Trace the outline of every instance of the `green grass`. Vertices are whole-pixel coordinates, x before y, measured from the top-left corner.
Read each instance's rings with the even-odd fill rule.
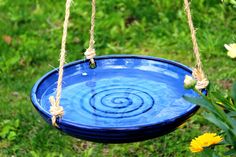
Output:
[[[165,136],[147,141],[129,144],[109,145],[87,142],[70,137],[49,126],[39,115],[31,104],[29,94],[32,86],[41,76],[58,65],[58,59],[64,14],[64,1],[50,0],[14,0],[0,0],[0,131],[3,135],[5,127],[5,135],[0,138],[0,156],[53,156],[137,156],[184,157],[195,156],[188,149],[189,143],[193,137],[197,136],[206,131],[212,131],[217,130],[202,118],[199,113],[190,119],[185,126]],[[96,33],[96,49],[98,55],[115,54],[134,54],[155,56],[175,60],[194,67],[194,60],[188,26],[181,1],[159,0],[140,1],[136,0],[102,0],[97,2]],[[223,44],[236,42],[236,12],[235,7],[224,4],[219,0],[193,0],[191,4],[194,23],[197,29],[197,35],[205,71],[214,87],[228,90],[229,86],[236,77],[236,61],[227,57]],[[67,62],[83,58],[82,53],[88,45],[89,33],[89,27],[90,5],[88,1],[73,1],[67,48],[68,52]],[[11,40],[8,44],[5,36],[10,36]]]

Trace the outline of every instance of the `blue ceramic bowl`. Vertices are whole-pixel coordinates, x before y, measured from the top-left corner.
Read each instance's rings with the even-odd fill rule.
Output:
[[[185,90],[183,84],[185,75],[191,75],[191,69],[179,63],[164,59],[144,56],[124,55],[118,55],[114,56],[103,56],[95,58],[97,66],[95,69],[90,69],[88,60],[81,60],[65,65],[64,69],[63,86],[61,100],[61,105],[64,109],[64,116],[56,121],[60,130],[72,136],[83,139],[97,142],[110,143],[122,143],[140,141],[160,136],[168,133],[174,130],[196,112],[199,107],[184,100],[182,95],[194,96],[198,95],[192,90]],[[31,93],[31,97],[32,103],[46,121],[51,125],[51,116],[49,111],[50,105],[49,100],[49,96],[55,96],[58,76],[58,68],[44,75],[34,86]]]

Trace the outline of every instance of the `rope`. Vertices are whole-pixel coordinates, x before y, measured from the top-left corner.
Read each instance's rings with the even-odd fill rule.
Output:
[[[93,64],[95,64],[94,58],[96,55],[96,53],[94,47],[95,42],[94,37],[94,33],[95,21],[96,5],[96,0],[92,0],[92,10],[91,21],[90,36],[90,40],[88,49],[87,49],[84,54],[88,60],[89,59],[91,60],[89,61]]]
[[[196,32],[194,28],[194,26],[192,20],[191,13],[188,0],[184,0],[185,9],[188,21],[188,24],[190,29],[191,35],[193,46],[193,50],[196,60],[196,66],[193,70],[192,74],[193,76],[197,81],[197,83],[196,88],[200,90],[203,89],[204,89],[208,86],[209,82],[204,73],[202,67],[202,62],[201,62],[199,50],[196,38]]]
[[[51,104],[50,111],[51,115],[52,113],[52,119],[51,117],[52,123],[52,125],[58,127],[57,123],[56,125],[56,120],[58,117],[62,117],[64,113],[63,107],[61,106],[60,105],[60,100],[62,88],[63,71],[63,67],[65,63],[66,48],[66,44],[67,32],[69,20],[70,12],[70,8],[72,0],[66,0],[66,6],[64,23],[63,28],[63,32],[61,44],[60,60],[58,61],[60,62],[59,69],[59,74],[58,78],[56,94],[56,98],[53,97],[55,96],[50,96],[49,100]]]

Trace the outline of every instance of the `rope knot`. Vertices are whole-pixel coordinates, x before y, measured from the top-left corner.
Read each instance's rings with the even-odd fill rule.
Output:
[[[54,97],[52,95],[51,97],[50,95],[49,100],[51,104],[50,108],[50,112],[52,115],[52,119],[51,117],[52,123],[52,125],[58,127],[57,123],[56,125],[56,120],[58,117],[62,117],[64,113],[64,111],[63,107],[56,103],[56,101]]]
[[[200,69],[202,68],[194,68],[192,74],[193,77],[197,80],[197,84],[196,84],[195,88],[199,90],[205,89],[209,84],[209,82],[207,78],[205,76],[202,70]]]
[[[86,56],[86,59],[93,59],[96,55],[95,49],[93,48],[89,48],[85,51],[84,55]]]

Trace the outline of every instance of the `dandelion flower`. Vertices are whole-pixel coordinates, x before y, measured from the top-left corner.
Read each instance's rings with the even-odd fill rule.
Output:
[[[194,153],[203,151],[204,149],[205,148],[219,143],[224,139],[220,136],[219,136],[215,133],[206,133],[192,140],[190,144],[190,148],[191,152],[195,152]]]
[[[228,44],[230,45],[225,44],[224,47],[228,50],[227,55],[232,58],[236,58],[236,43],[232,44]]]

